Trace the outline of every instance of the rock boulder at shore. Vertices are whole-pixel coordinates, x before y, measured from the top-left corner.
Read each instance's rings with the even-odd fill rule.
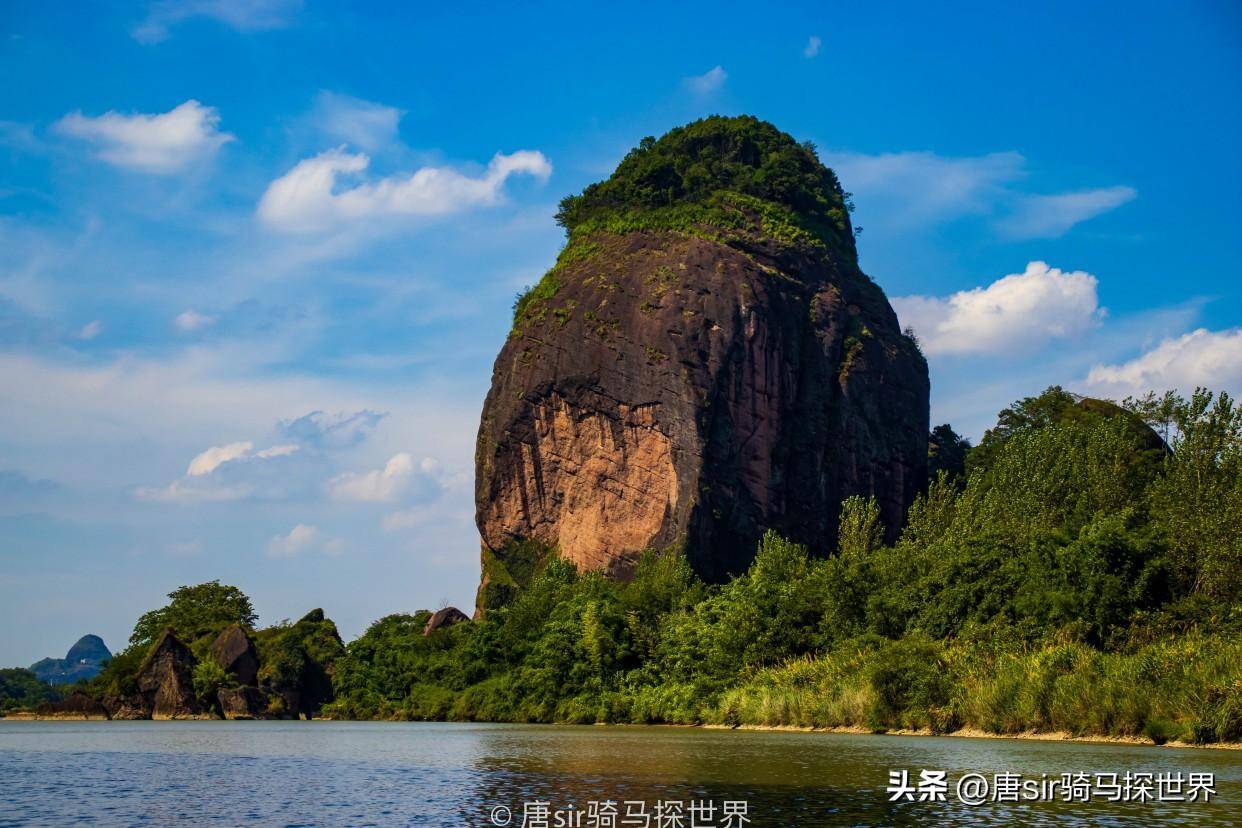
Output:
[[[196,698],[193,686],[193,674],[197,661],[189,648],[178,639],[170,629],[166,629],[155,642],[138,673],[137,681],[139,692],[149,705],[151,719],[176,719],[201,718],[208,714]]]
[[[562,203],[560,218],[570,236],[556,266],[516,305],[513,329],[497,358],[480,425],[476,453],[476,512],[484,560],[479,609],[502,600],[527,579],[541,550],[554,549],[580,567],[626,577],[644,550],[682,544],[693,568],[711,581],[745,570],[765,529],[772,529],[825,555],[835,546],[840,503],[849,495],[876,496],[890,539],[901,527],[905,510],[926,478],[929,385],[927,367],[915,341],[904,334],[882,290],[859,269],[844,193],[810,148],[754,118],[709,118],[644,143],[626,158],[611,178]]]

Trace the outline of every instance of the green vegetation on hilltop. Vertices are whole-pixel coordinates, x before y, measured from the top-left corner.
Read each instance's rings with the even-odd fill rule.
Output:
[[[610,177],[562,200],[556,219],[567,231],[567,243],[554,266],[537,285],[520,294],[514,302],[514,328],[528,321],[542,321],[548,303],[560,289],[559,271],[570,263],[592,257],[598,249],[598,234],[621,235],[634,232],[675,232],[724,241],[756,239],[812,253],[832,252],[852,263],[856,257],[849,214],[852,205],[833,171],[821,163],[812,144],[800,144],[771,124],[750,116],[712,116],[674,129],[658,139],[648,136],[627,154]]]
[[[620,585],[549,555],[509,602],[478,620],[421,636],[424,615],[386,617],[349,645],[337,668],[334,714],[341,717],[592,722],[659,722],[951,729],[967,726],[1004,734],[1031,729],[1207,742],[1242,739],[1242,566],[1242,416],[1229,399],[1200,393],[1177,404],[1170,451],[1151,452],[1151,433],[1121,408],[1082,403],[1056,389],[1018,403],[1011,412],[1062,411],[1067,397],[1079,414],[1026,418],[990,438],[990,457],[958,484],[941,475],[917,501],[898,543],[884,547],[875,502],[853,497],[843,505],[839,550],[824,558],[769,533],[748,573],[718,587],[699,582],[676,550],[645,555],[632,582]]]
[[[657,140],[648,136],[630,151],[607,180],[589,186],[579,195],[563,198],[556,218],[571,237],[611,226],[683,230],[691,223],[713,224],[733,208],[737,213],[754,212],[774,226],[785,221],[830,245],[849,232],[848,202],[834,173],[820,162],[811,144],[801,144],[772,125],[751,116],[728,117],[712,116],[674,129]],[[736,227],[737,215],[724,221],[725,227]]]

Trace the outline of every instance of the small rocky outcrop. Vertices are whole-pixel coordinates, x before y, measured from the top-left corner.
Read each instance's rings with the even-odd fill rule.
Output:
[[[165,629],[152,647],[138,673],[137,684],[139,692],[149,705],[151,719],[171,719],[202,718],[206,713],[196,698],[193,685],[193,674],[197,661],[190,649],[177,638],[171,629]]]
[[[269,700],[267,694],[256,686],[243,686],[231,688],[223,688],[218,691],[217,698],[221,715],[227,720],[254,719],[264,718],[269,708]]]
[[[260,665],[257,651],[251,638],[240,625],[234,624],[219,635],[210,647],[210,654],[223,670],[241,685],[255,685]]]
[[[83,693],[76,691],[65,698],[58,701],[45,703],[36,708],[36,714],[37,718],[80,720],[105,720],[111,718],[107,709],[101,702]]]
[[[753,118],[709,118],[641,143],[608,179],[563,202],[558,217],[569,237],[556,265],[515,306],[514,326],[497,359],[481,419],[476,450],[476,519],[482,542],[481,609],[520,586],[537,567],[538,549],[552,549],[579,566],[626,578],[643,550],[682,544],[693,568],[706,579],[720,581],[747,568],[764,531],[771,528],[823,555],[834,549],[841,501],[851,495],[876,496],[890,541],[901,528],[906,509],[926,481],[929,392],[928,369],[915,341],[903,333],[884,292],[859,269],[845,193],[811,148]]]
[[[437,630],[455,625],[462,622],[471,620],[470,618],[455,607],[450,606],[439,610],[432,614],[423,628],[422,635],[427,637]]]

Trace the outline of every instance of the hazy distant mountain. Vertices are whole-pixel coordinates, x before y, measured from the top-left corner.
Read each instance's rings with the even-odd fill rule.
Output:
[[[45,658],[30,666],[30,670],[41,680],[53,684],[67,684],[94,677],[101,671],[104,662],[111,658],[112,654],[99,636],[88,634],[77,641],[70,649],[64,659]]]

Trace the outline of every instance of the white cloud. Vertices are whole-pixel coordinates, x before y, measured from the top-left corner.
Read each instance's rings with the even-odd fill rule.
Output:
[[[254,496],[278,496],[285,488],[281,483],[282,472],[274,470],[265,471],[254,465],[259,462],[288,457],[298,452],[300,448],[297,444],[279,444],[255,452],[251,441],[240,441],[220,446],[213,446],[195,456],[191,461],[184,476],[161,488],[141,487],[135,491],[138,498],[144,500],[189,502],[194,501],[213,502],[238,500]]]
[[[293,15],[301,6],[301,0],[161,0],[151,4],[146,18],[132,32],[134,38],[143,43],[154,43],[162,41],[168,37],[170,27],[192,17],[204,17],[219,21],[242,33],[282,28],[289,24]]]
[[[1127,186],[1115,186],[1054,195],[1037,195],[1025,196],[1018,201],[1012,214],[999,222],[998,227],[1004,234],[1017,238],[1050,238],[1062,236],[1075,225],[1130,202],[1137,196],[1136,190]]]
[[[397,140],[399,122],[404,113],[400,109],[329,91],[322,91],[317,97],[310,121],[320,133],[334,141],[343,141],[350,145],[374,153]]]
[[[98,320],[93,320],[82,327],[78,332],[78,338],[87,341],[95,339],[103,330],[102,322]]]
[[[406,490],[415,471],[415,465],[412,457],[408,453],[402,452],[393,456],[382,469],[361,473],[347,473],[336,476],[329,483],[329,491],[334,499],[368,502],[389,502]]]
[[[174,326],[180,331],[189,333],[201,330],[212,325],[217,321],[216,317],[199,313],[191,309],[187,310],[177,315],[174,319]]]
[[[370,433],[387,414],[368,410],[361,410],[356,412],[328,414],[322,411],[314,411],[293,420],[282,420],[277,427],[283,435],[300,443],[322,448],[343,448],[357,445],[364,441]]]
[[[874,154],[832,151],[825,153],[825,161],[836,171],[843,187],[854,194],[864,224],[871,228],[876,220],[885,229],[902,230],[909,226],[947,223],[968,216],[984,216],[998,233],[1011,239],[1059,237],[1078,224],[1133,200],[1138,195],[1132,187],[1119,186],[1049,195],[1028,194],[1018,187],[1027,176],[1027,160],[1020,153],[1009,151],[976,156],[951,157],[923,151]]]
[[[1124,363],[1095,365],[1088,374],[1086,383],[1092,391],[1115,397],[1144,394],[1148,391],[1178,390],[1185,394],[1192,392],[1196,386],[1242,394],[1242,327],[1215,332],[1202,328],[1178,337],[1166,339],[1138,357]]]
[[[814,58],[819,54],[822,42],[820,37],[811,35],[803,51],[804,58]]]
[[[86,116],[78,112],[71,113],[57,122],[54,128],[61,133],[96,145],[98,157],[114,165],[150,173],[165,174],[176,172],[212,155],[225,143],[234,140],[234,136],[218,131],[220,118],[217,110],[191,99],[166,113],[125,115],[112,111],[96,117]]]
[[[275,536],[268,542],[267,553],[270,557],[295,557],[317,546],[321,540],[320,530],[316,526],[299,523],[292,528],[288,534]]]
[[[728,77],[727,71],[718,65],[701,75],[689,77],[684,80],[686,87],[695,94],[701,96],[706,96],[714,94],[722,88]]]
[[[299,446],[294,444],[284,444],[273,446],[267,449],[256,452],[254,456],[261,459],[267,459],[277,457],[283,457],[291,455],[299,450]]]
[[[1023,273],[1008,275],[986,286],[958,292],[947,297],[910,296],[893,298],[893,304],[903,325],[914,328],[927,355],[1001,352],[1039,345],[1048,340],[1076,335],[1094,326],[1104,313],[1098,306],[1096,277],[1083,271],[1065,272],[1037,261],[1029,263]]]
[[[223,464],[247,455],[253,449],[253,443],[248,442],[236,442],[216,447],[210,447],[192,459],[187,469],[187,476],[199,476],[209,474]]]
[[[503,188],[509,176],[528,173],[543,183],[551,175],[552,166],[541,152],[526,150],[494,156],[483,175],[476,178],[446,167],[423,167],[408,176],[392,176],[334,193],[339,176],[363,173],[370,164],[367,154],[349,154],[341,147],[302,161],[286,174],[269,185],[257,208],[258,218],[275,229],[292,233],[321,231],[353,221],[391,216],[430,216],[447,214],[470,208],[496,205],[503,200]]]
[[[942,222],[966,215],[988,213],[1003,193],[1004,186],[1022,177],[1026,159],[1017,152],[1002,152],[970,157],[948,157],[929,152],[903,152],[872,155],[848,152],[828,152],[825,156],[828,163],[837,173],[845,189],[853,192],[860,208],[882,210],[893,223]]]

